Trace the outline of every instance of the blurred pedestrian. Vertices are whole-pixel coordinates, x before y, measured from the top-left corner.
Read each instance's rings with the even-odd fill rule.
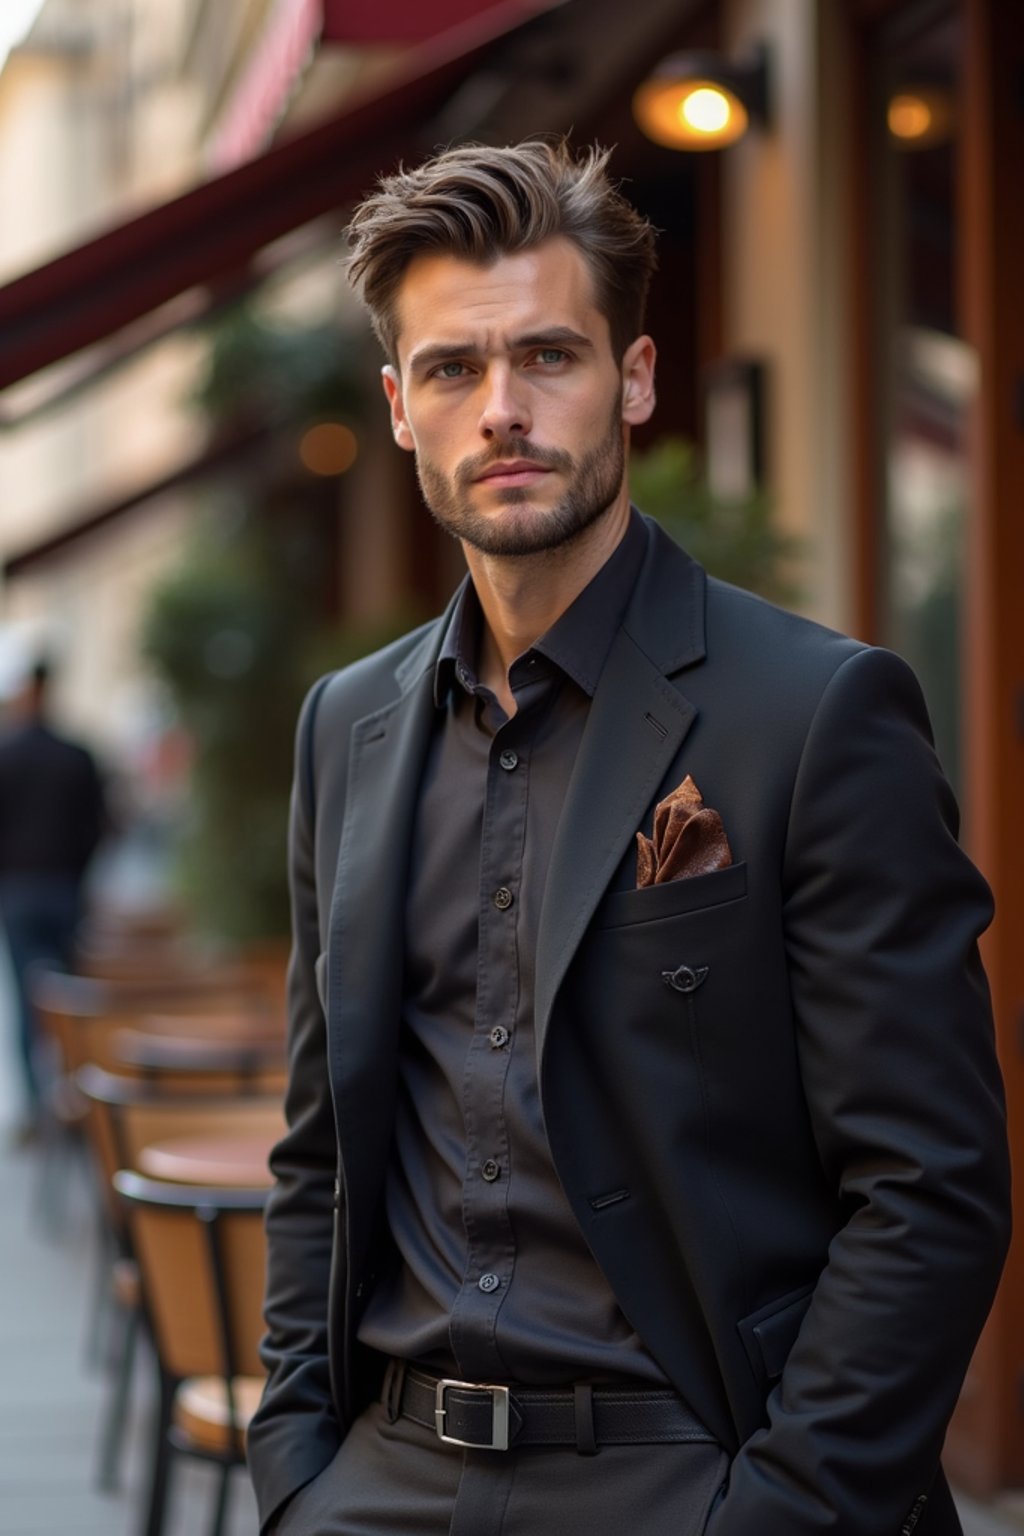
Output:
[[[80,914],[83,877],[102,834],[105,818],[103,785],[92,755],[82,746],[54,732],[47,720],[47,700],[52,668],[41,659],[32,668],[22,688],[8,701],[5,726],[0,736],[0,916],[6,937],[17,997],[18,1035],[28,1113],[21,1135],[29,1138],[37,1126],[41,1089],[34,1013],[29,993],[30,973],[38,961],[64,969],[70,962],[74,935]]]

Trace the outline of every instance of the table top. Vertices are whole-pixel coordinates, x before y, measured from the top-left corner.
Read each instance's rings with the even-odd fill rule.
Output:
[[[223,1134],[177,1137],[148,1145],[138,1153],[138,1170],[151,1177],[175,1182],[201,1185],[254,1188],[268,1187],[273,1180],[268,1167],[269,1153],[283,1127],[283,1120],[280,1128]]]
[[[144,1015],[141,1024],[141,1033],[176,1036],[182,1038],[215,1039],[231,1043],[243,1043],[253,1042],[263,1045],[272,1045],[276,1042],[283,1042],[285,1035],[285,1023],[272,1013],[265,1011],[241,1010],[199,1013],[163,1013],[155,1010]]]

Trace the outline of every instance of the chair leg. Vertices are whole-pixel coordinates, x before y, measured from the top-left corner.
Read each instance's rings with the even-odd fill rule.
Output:
[[[97,1206],[95,1214],[95,1229],[93,1273],[84,1347],[86,1368],[98,1368],[103,1362],[117,1309],[111,1293],[111,1271],[115,1251],[113,1239],[101,1209]]]
[[[169,1438],[175,1384],[161,1370],[159,1401],[154,1434],[149,1498],[142,1528],[143,1536],[162,1536],[168,1496],[171,1467],[174,1449]]]
[[[46,1239],[55,1240],[62,1236],[66,1222],[66,1194],[71,1164],[72,1131],[51,1112],[47,1111],[42,1126],[42,1135],[36,1192],[32,1207],[35,1227]]]
[[[225,1463],[220,1469],[219,1484],[213,1518],[210,1529],[210,1536],[223,1536],[224,1527],[228,1505],[229,1485],[231,1467],[229,1463]]]
[[[119,1477],[119,1463],[124,1433],[136,1345],[140,1323],[140,1315],[137,1307],[130,1307],[123,1317],[119,1356],[115,1381],[102,1436],[98,1480],[100,1491],[111,1492],[116,1490]]]

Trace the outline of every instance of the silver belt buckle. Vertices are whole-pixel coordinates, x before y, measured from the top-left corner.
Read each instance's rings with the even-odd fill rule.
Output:
[[[438,1380],[436,1387],[434,1416],[437,1436],[444,1443],[468,1448],[508,1450],[509,1445],[509,1425],[510,1421],[509,1390],[508,1386],[477,1383],[451,1379]],[[445,1398],[446,1391],[452,1388],[490,1394],[492,1415],[491,1431],[492,1437],[489,1444],[462,1440],[445,1432],[446,1415]]]

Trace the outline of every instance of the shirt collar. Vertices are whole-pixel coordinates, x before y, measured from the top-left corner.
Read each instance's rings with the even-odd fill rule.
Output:
[[[435,667],[434,684],[434,704],[439,707],[445,702],[459,667],[464,668],[475,678],[475,666],[482,615],[478,599],[469,574],[463,580],[449,621]]]
[[[644,526],[638,513],[633,508],[625,534],[605,563],[570,606],[532,648],[554,663],[592,698],[614,638],[619,628],[643,561],[646,545]]]
[[[637,511],[632,508],[626,533],[599,571],[568,608],[525,655],[540,654],[571,678],[588,696],[592,697],[640,570],[646,546],[645,528]],[[454,678],[463,670],[471,685],[476,679],[476,661],[483,612],[469,576],[465,577],[444,636],[435,669],[434,700],[439,707],[447,697]]]

